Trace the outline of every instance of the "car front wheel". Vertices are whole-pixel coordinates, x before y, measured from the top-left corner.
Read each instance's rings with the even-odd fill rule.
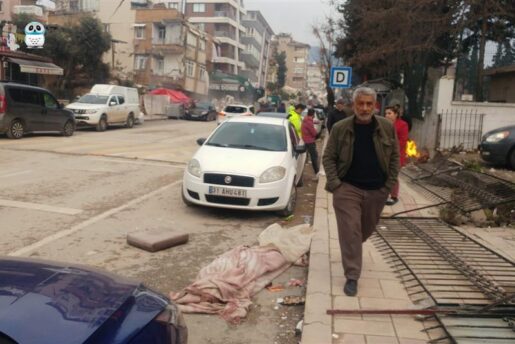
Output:
[[[63,136],[68,137],[72,136],[74,134],[75,128],[73,122],[70,120],[66,122],[63,128],[62,134]]]
[[[99,121],[96,127],[96,129],[97,131],[102,132],[106,130],[107,128],[107,119],[105,115],[102,115],[102,116]]]
[[[8,129],[7,134],[8,138],[13,139],[20,139],[24,136],[25,128],[23,122],[19,120],[15,120],[13,121],[12,121]]]
[[[278,215],[282,217],[286,217],[292,215],[294,212],[296,204],[297,192],[295,184],[294,183],[291,189],[288,202],[285,208],[279,211]]]

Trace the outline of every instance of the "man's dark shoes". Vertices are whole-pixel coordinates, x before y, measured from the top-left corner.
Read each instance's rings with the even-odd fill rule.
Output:
[[[349,279],[348,279],[345,284],[344,287],[344,293],[348,296],[356,296],[357,292],[357,280]]]
[[[385,203],[390,206],[394,205],[398,202],[398,198],[389,198]]]

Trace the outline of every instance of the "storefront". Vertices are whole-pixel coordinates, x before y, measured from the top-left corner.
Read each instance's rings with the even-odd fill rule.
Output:
[[[254,88],[246,78],[236,75],[227,74],[219,72],[215,72],[210,76],[209,91],[210,98],[214,98],[221,99],[228,95],[234,97],[235,100],[250,103],[255,101],[256,93]]]
[[[36,55],[21,52],[5,51],[0,51],[0,60],[2,63],[0,70],[0,80],[4,80],[37,86],[44,86],[45,82],[45,76],[59,76],[63,75],[63,69],[52,63],[51,59]]]

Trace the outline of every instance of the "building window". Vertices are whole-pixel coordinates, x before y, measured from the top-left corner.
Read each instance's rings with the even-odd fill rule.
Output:
[[[294,73],[299,74],[305,73],[304,72],[304,68],[295,68]]]
[[[205,6],[205,4],[201,3],[194,3],[193,6],[193,12],[196,13],[202,13],[206,11]]]
[[[189,77],[194,77],[195,67],[195,66],[194,62],[187,60],[186,63],[186,75]]]
[[[158,29],[158,39],[162,41],[164,41],[166,37],[166,27],[163,26],[159,26]]]
[[[3,12],[3,1],[0,1],[0,12]]]
[[[202,65],[199,68],[199,80],[202,81],[206,81],[206,67]]]
[[[294,60],[295,63],[305,63],[305,58],[301,57],[295,57]]]
[[[155,61],[155,67],[154,74],[159,75],[163,75],[164,71],[164,59],[162,58],[156,58]]]
[[[167,5],[168,8],[171,9],[179,9],[179,3],[177,2],[168,2]]]
[[[103,24],[104,28],[104,32],[109,33],[110,31],[110,24],[105,24],[105,23]],[[1,0],[0,3],[1,5]],[[1,8],[0,10],[1,12]]]
[[[137,70],[142,70],[146,69],[147,57],[148,56],[142,55],[135,55],[135,62],[134,69]]]
[[[136,39],[144,39],[145,37],[145,27],[141,26],[137,26],[139,27],[135,27],[135,35]]]
[[[196,24],[195,24],[198,29],[198,30],[203,31],[205,31],[205,23],[198,23]]]

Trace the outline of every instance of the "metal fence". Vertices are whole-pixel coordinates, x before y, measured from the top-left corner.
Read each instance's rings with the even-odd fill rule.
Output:
[[[450,149],[454,147],[462,146],[463,149],[468,151],[472,150],[476,150],[481,140],[483,124],[484,114],[480,114],[475,110],[447,110],[443,113],[438,115],[437,135],[436,148],[441,150]]]

